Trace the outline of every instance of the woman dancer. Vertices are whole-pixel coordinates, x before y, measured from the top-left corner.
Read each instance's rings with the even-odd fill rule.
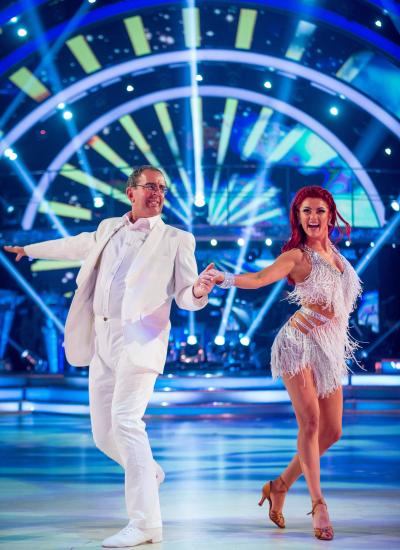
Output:
[[[352,358],[357,344],[348,334],[348,319],[361,290],[359,278],[350,264],[336,249],[329,238],[336,225],[341,235],[338,218],[345,224],[348,237],[350,236],[350,226],[339,214],[332,196],[327,190],[317,186],[300,188],[295,197],[290,209],[291,237],[283,248],[283,252],[272,265],[258,272],[238,275],[214,270],[209,272],[214,281],[223,288],[234,286],[244,289],[257,289],[286,277],[295,285],[288,297],[289,301],[301,306],[280,330],[272,346],[271,367],[274,379],[281,376],[292,401],[298,425],[298,452],[279,477],[263,485],[260,506],[267,498],[269,502],[269,517],[280,528],[286,527],[282,511],[286,492],[303,472],[312,500],[312,514],[315,537],[322,540],[331,540],[334,535],[325,501],[320,487],[320,456],[340,438],[342,426],[342,399],[341,378],[347,371],[345,360]]]

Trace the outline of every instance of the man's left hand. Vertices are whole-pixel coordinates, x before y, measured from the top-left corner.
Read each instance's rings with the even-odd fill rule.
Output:
[[[193,286],[193,294],[196,298],[200,298],[204,296],[209,294],[215,286],[214,275],[215,268],[214,263],[210,263],[200,274]]]

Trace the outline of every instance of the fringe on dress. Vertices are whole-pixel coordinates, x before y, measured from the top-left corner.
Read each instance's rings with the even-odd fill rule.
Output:
[[[352,359],[356,361],[354,354],[359,345],[350,335],[348,329],[349,317],[361,292],[361,282],[351,264],[331,245],[340,258],[344,269],[342,273],[334,267],[317,252],[303,244],[302,248],[311,261],[311,274],[302,282],[297,284],[287,298],[290,303],[298,304],[307,311],[306,307],[315,304],[326,310],[334,311],[334,316],[320,325],[313,325],[306,334],[290,324],[291,319],[281,328],[274,341],[271,352],[271,366],[272,374],[275,379],[284,375],[293,376],[307,368],[312,370],[318,396],[324,398],[336,390],[341,384],[342,377],[349,371],[345,361]],[[303,314],[308,321],[307,313]]]

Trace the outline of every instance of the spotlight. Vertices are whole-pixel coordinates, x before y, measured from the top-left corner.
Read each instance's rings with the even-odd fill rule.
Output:
[[[392,152],[391,148],[387,147],[384,151],[387,156],[389,156],[393,153]]]
[[[244,336],[240,338],[240,343],[244,346],[249,346],[250,344],[250,339],[246,336]]]
[[[95,208],[100,208],[104,206],[104,201],[103,197],[99,196],[95,196],[93,200],[93,204]]]
[[[28,33],[26,29],[22,27],[17,30],[17,35],[22,38],[22,37],[26,37]]]
[[[197,74],[196,77],[196,81],[199,82],[203,81],[203,76],[201,74]]]
[[[187,339],[187,343],[190,345],[196,345],[197,343],[197,337],[194,335],[189,335]]]
[[[63,110],[65,107],[65,103],[61,102],[57,105],[57,107],[59,110]]]
[[[134,90],[134,86],[132,85],[127,85],[126,90],[128,92],[133,92]]]
[[[337,107],[336,106],[332,106],[329,110],[330,114],[333,116],[337,116],[339,113],[339,111]]]
[[[201,208],[205,206],[205,199],[204,195],[199,194],[195,196],[195,198],[194,202],[195,206]]]
[[[64,111],[63,113],[63,117],[65,120],[69,120],[73,118],[73,115],[71,111]]]
[[[271,238],[267,238],[265,241],[266,246],[270,247],[272,244],[272,240]]]
[[[15,161],[18,157],[18,155],[14,152],[12,152],[9,157],[9,158],[11,161]]]
[[[370,247],[373,248],[375,247],[375,245],[374,241],[371,241],[370,243]]]
[[[217,335],[214,340],[214,343],[219,346],[223,346],[225,343],[225,337],[221,335]]]
[[[210,242],[211,246],[215,247],[216,245],[217,247],[218,242],[217,240],[213,238],[213,240],[212,238]]]
[[[97,1],[95,0],[88,0],[88,3],[93,4]]]
[[[6,148],[4,151],[4,156],[7,158],[11,158],[9,157],[13,154],[13,150],[10,148]]]
[[[246,241],[242,238],[238,238],[237,243],[239,247],[240,247],[244,246],[245,242]]]
[[[263,84],[266,89],[271,89],[272,87],[272,83],[269,81],[265,81],[264,84]]]
[[[350,247],[351,243],[349,240],[346,240],[345,243],[346,247]]]
[[[382,21],[380,20],[376,20],[375,22],[375,26],[377,26],[379,28],[383,27],[382,26]]]
[[[18,18],[19,17],[15,16],[10,19],[10,23],[16,24],[14,23],[18,22]]]
[[[399,212],[400,208],[400,205],[398,201],[396,200],[392,200],[391,203],[391,207],[394,211]]]
[[[392,243],[392,248],[395,249],[396,247],[396,243]]]

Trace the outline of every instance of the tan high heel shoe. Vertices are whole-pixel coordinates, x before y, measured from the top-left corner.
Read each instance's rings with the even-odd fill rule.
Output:
[[[334,533],[332,525],[329,525],[325,527],[314,527],[314,534],[317,539],[322,540],[329,541],[334,538]],[[316,500],[312,502],[312,510],[306,515],[310,515],[314,516],[316,507],[321,504],[327,508],[326,503],[321,499]]]
[[[282,512],[278,511],[272,510],[272,505],[271,494],[273,485],[273,481],[267,481],[262,488],[262,493],[261,498],[258,504],[261,507],[266,499],[267,499],[269,503],[269,519],[281,529],[285,528],[285,520]],[[282,490],[275,490],[275,492],[280,493],[287,493],[288,489],[287,485],[281,476],[278,478],[284,486],[286,488]]]

